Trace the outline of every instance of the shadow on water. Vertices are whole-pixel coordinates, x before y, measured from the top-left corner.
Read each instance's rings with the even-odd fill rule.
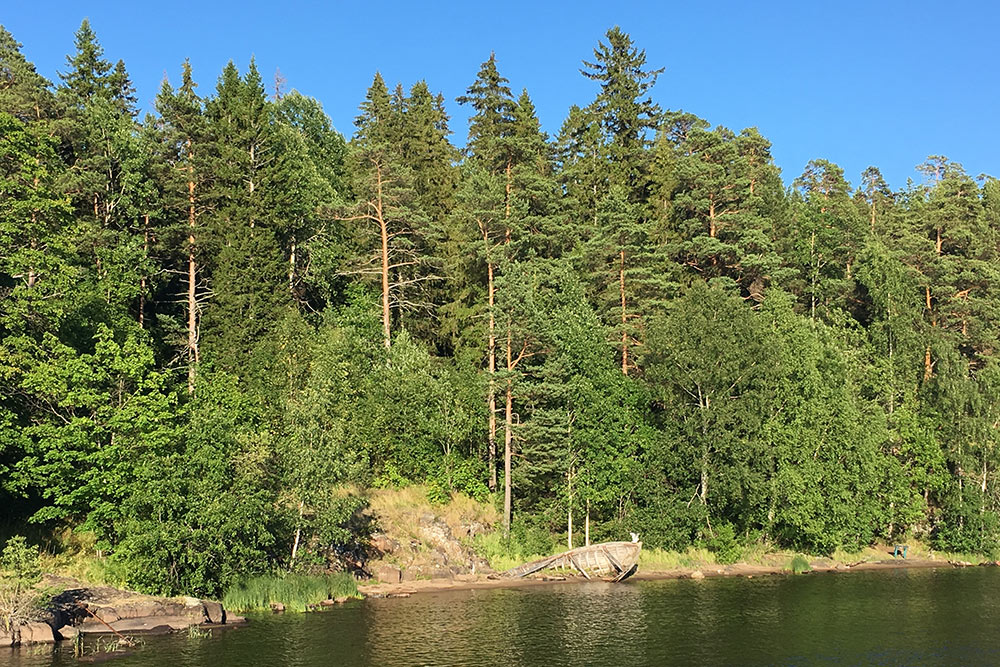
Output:
[[[499,589],[421,594],[409,598],[353,602],[320,614],[255,617],[249,627],[223,631],[204,638],[186,636],[150,637],[139,653],[110,663],[125,666],[206,665],[224,667],[243,665],[517,665],[527,667],[557,665],[889,665],[1000,665],[1000,644],[996,631],[1000,624],[1000,570],[979,568],[966,570],[897,570],[844,574],[725,579],[569,584],[506,590]],[[35,667],[77,664],[70,649],[35,648],[0,654],[0,665]]]

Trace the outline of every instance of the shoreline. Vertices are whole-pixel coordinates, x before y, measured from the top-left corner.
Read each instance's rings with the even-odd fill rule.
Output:
[[[390,598],[409,597],[413,594],[491,589],[513,589],[564,583],[586,583],[588,579],[572,574],[560,574],[518,579],[501,578],[496,575],[462,575],[454,579],[431,579],[392,583],[358,584],[358,591],[366,598]],[[735,577],[792,576],[793,572],[784,565],[765,565],[746,563],[737,563],[729,565],[707,565],[701,568],[694,567],[640,570],[625,581],[649,581]],[[862,571],[905,569],[957,568],[999,565],[991,561],[976,563],[935,559],[910,559],[867,561],[850,564],[826,562],[810,564],[811,569],[803,574],[838,574]]]

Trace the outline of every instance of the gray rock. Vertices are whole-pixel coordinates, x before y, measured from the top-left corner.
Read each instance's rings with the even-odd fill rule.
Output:
[[[218,602],[205,600],[202,603],[204,615],[208,622],[214,624],[224,624],[226,621],[226,613],[222,605]]]
[[[371,570],[373,578],[385,583],[399,583],[402,579],[402,574],[399,568],[386,563],[376,563]]]
[[[48,623],[40,622],[33,622],[20,627],[20,644],[47,644],[56,642],[54,631]]]

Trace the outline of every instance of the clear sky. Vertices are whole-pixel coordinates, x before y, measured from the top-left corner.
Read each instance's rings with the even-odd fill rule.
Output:
[[[962,163],[970,174],[1000,175],[1000,3],[856,0],[779,2],[745,0],[634,2],[627,0],[556,2],[513,0],[482,2],[320,2],[284,1],[120,2],[65,0],[4,0],[0,20],[14,35],[42,74],[55,80],[73,46],[73,33],[88,16],[110,60],[124,59],[145,108],[149,108],[164,74],[178,80],[181,60],[190,57],[202,94],[211,92],[224,64],[231,59],[243,70],[252,54],[268,82],[279,67],[289,86],[319,99],[339,130],[350,136],[353,118],[376,69],[391,86],[423,79],[446,97],[456,144],[465,144],[467,110],[455,104],[492,49],[516,93],[526,87],[536,104],[545,131],[556,133],[570,105],[592,101],[597,85],[578,74],[580,65],[611,25],[620,25],[647,54],[649,65],[666,68],[653,93],[664,109],[683,109],[733,129],[755,126],[773,142],[773,155],[788,182],[813,158],[825,158],[840,164],[854,185],[867,165],[878,165],[894,188],[903,187],[927,155],[940,154]]]

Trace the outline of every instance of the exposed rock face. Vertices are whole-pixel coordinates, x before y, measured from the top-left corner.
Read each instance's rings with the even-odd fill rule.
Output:
[[[374,533],[370,539],[371,546],[381,555],[389,555],[399,550],[400,546],[399,542],[382,533]]]
[[[452,529],[444,519],[428,511],[417,516],[411,531],[413,536],[403,544],[383,533],[373,535],[372,545],[384,559],[368,563],[368,568],[373,578],[384,583],[394,583],[424,579],[451,579],[461,575],[491,572],[488,563],[477,555],[465,544],[456,537]],[[467,538],[488,530],[487,526],[478,522],[458,528],[463,537]]]

